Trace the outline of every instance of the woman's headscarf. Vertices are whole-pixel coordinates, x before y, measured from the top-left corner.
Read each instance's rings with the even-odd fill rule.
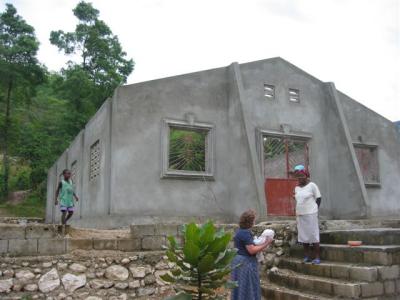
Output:
[[[294,172],[296,174],[304,174],[307,178],[311,176],[310,175],[308,171],[307,171],[303,165],[297,165],[296,167],[295,165]]]

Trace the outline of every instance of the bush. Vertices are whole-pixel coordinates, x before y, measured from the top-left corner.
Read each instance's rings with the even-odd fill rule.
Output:
[[[200,300],[205,299],[220,299],[216,293],[216,290],[221,287],[231,288],[236,287],[236,283],[228,280],[227,277],[231,270],[230,264],[236,254],[236,250],[229,249],[228,245],[232,237],[222,229],[217,232],[213,223],[210,221],[201,226],[191,223],[184,226],[184,236],[183,247],[178,245],[174,237],[168,237],[169,243],[167,254],[169,261],[175,264],[175,267],[168,273],[160,277],[165,281],[175,284],[174,288],[179,293],[175,296],[168,299],[173,300],[181,299],[184,300],[196,299]]]

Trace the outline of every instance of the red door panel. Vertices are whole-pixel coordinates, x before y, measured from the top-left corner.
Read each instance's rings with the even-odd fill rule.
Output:
[[[267,178],[265,182],[265,190],[267,201],[267,205],[268,215],[275,216],[295,216],[295,203],[292,197],[294,189],[297,184],[297,179],[285,179]]]

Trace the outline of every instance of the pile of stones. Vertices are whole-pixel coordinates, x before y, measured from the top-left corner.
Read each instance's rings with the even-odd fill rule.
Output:
[[[172,266],[162,252],[156,253],[132,253],[117,257],[109,256],[103,257],[94,251],[85,257],[69,255],[55,257],[19,258],[2,258],[0,265],[0,299],[44,299],[48,300],[69,299],[85,299],[89,300],[102,299],[131,299],[140,297],[157,299],[171,291],[171,287],[161,280],[160,276],[166,273]]]

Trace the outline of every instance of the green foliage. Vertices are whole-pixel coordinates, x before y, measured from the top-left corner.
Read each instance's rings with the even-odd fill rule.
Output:
[[[92,87],[86,82],[90,89],[89,93],[93,92],[93,87],[96,87],[96,97],[98,97],[96,104],[101,104],[106,98],[110,96],[115,88],[119,85],[126,82],[126,79],[132,71],[134,65],[132,59],[126,59],[126,54],[122,49],[117,36],[113,35],[111,30],[104,21],[98,19],[99,11],[88,2],[80,1],[73,11],[79,22],[74,32],[65,32],[61,30],[51,32],[50,38],[50,42],[55,45],[66,54],[77,54],[81,56],[82,62],[77,65],[71,63],[66,74],[66,79],[74,80],[75,72],[78,72],[78,77],[86,77],[93,85]],[[72,90],[84,91],[78,87]]]
[[[117,38],[103,21],[99,19],[99,12],[89,3],[81,1],[73,11],[79,21],[74,32],[52,31],[50,38],[51,42],[67,55],[71,54],[82,57],[80,63],[69,62],[59,73],[49,73],[37,62],[36,55],[39,44],[35,36],[34,29],[19,16],[14,6],[7,3],[5,11],[0,13],[0,157],[4,158],[0,173],[2,199],[9,191],[32,189],[37,197],[44,197],[42,186],[47,177],[47,170],[68,146],[72,140],[106,99],[111,96],[115,88],[126,81],[133,68],[133,61],[127,58]],[[39,201],[28,202],[20,207],[7,207],[7,211],[17,214],[24,212],[30,215],[42,214],[43,206]],[[28,206],[38,204],[38,212]],[[18,166],[14,166],[13,161],[17,162]]]
[[[18,204],[4,203],[0,204],[0,211],[7,213],[7,216],[22,217],[27,217],[44,218],[45,214],[45,201],[41,190],[39,189],[29,195],[23,202]]]
[[[6,4],[6,11],[0,14],[0,93],[2,102],[1,105],[4,110],[4,118],[2,118],[2,124],[1,131],[2,143],[1,143],[3,155],[2,194],[7,196],[9,189],[9,159],[10,145],[14,139],[13,134],[16,128],[13,123],[12,107],[15,110],[30,100],[35,91],[35,87],[44,80],[44,75],[42,66],[38,62],[36,56],[39,44],[35,36],[33,27],[29,25],[18,15],[14,6],[10,4]]]
[[[175,170],[198,171],[205,171],[206,167],[205,159],[206,147],[206,141],[207,131],[198,131],[175,128],[170,128],[169,155],[169,168]]]
[[[236,286],[236,283],[228,280],[227,276],[231,271],[230,263],[236,255],[236,251],[227,247],[231,239],[231,234],[223,232],[223,229],[217,231],[213,223],[210,221],[199,227],[194,223],[186,224],[183,229],[184,237],[183,246],[179,246],[174,237],[168,237],[169,245],[166,254],[170,262],[174,263],[175,267],[171,270],[171,274],[166,274],[160,277],[165,281],[175,284],[175,289],[180,292],[169,300],[202,299],[219,299],[216,290],[221,287],[231,288]]]

